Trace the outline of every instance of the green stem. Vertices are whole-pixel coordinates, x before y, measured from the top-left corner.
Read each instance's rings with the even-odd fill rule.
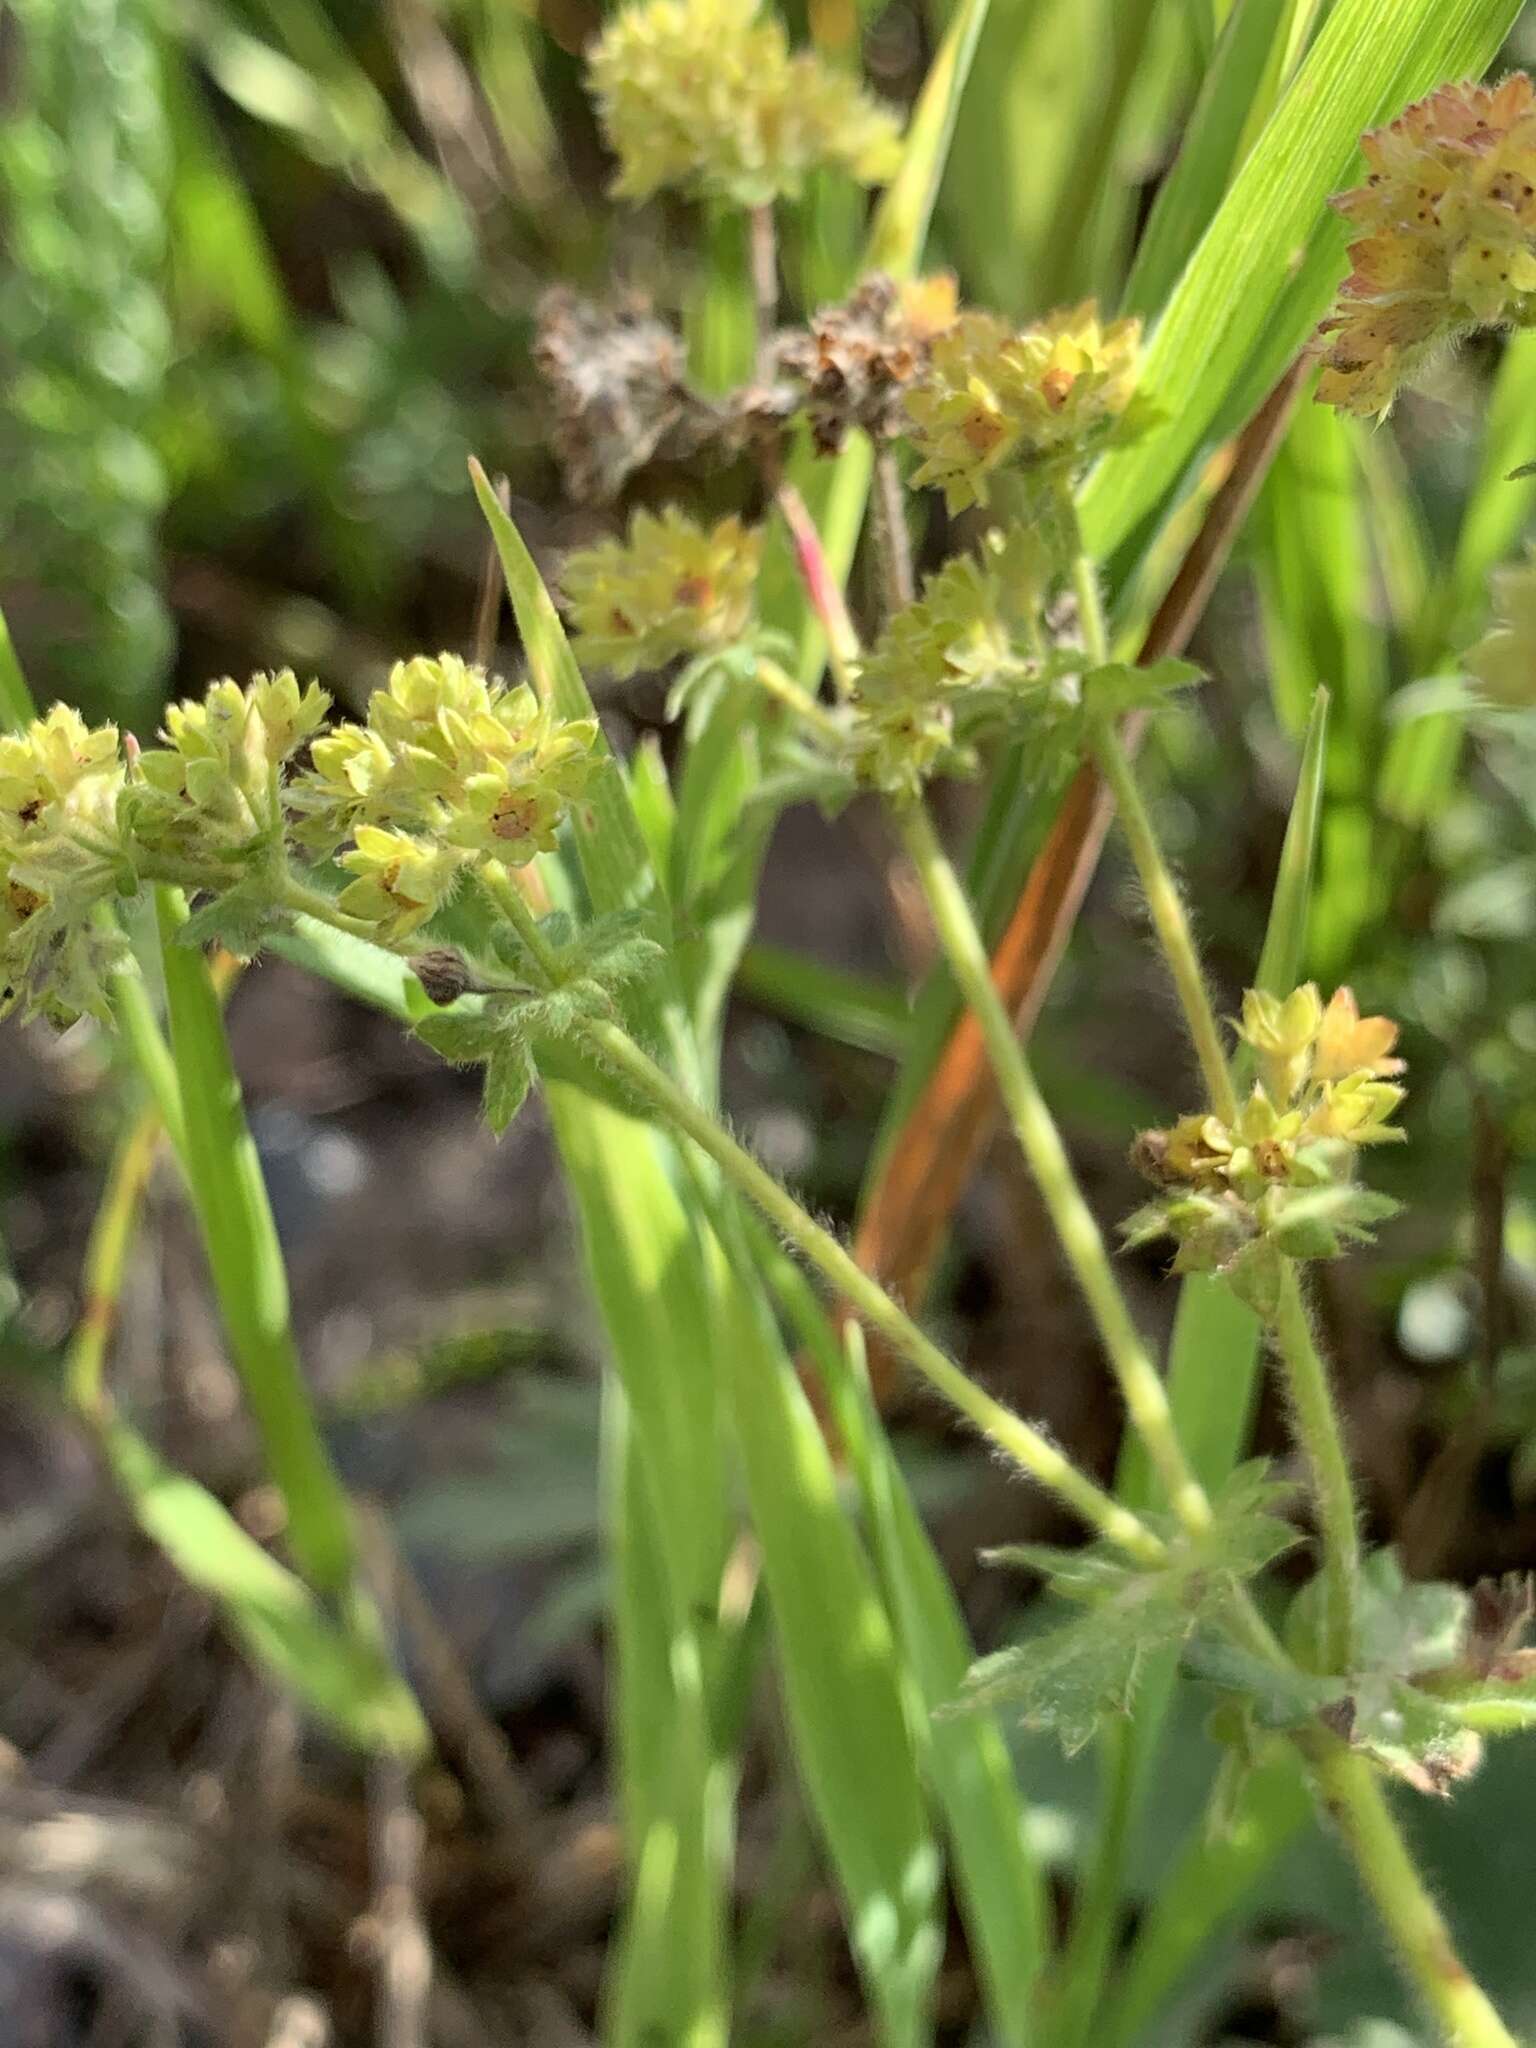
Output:
[[[578,1027],[593,1051],[626,1080],[663,1120],[688,1138],[717,1165],[728,1182],[748,1198],[869,1325],[1014,1463],[1065,1501],[1090,1526],[1143,1563],[1156,1564],[1166,1555],[1163,1544],[1144,1523],[1075,1468],[1045,1437],[978,1388],[857,1263],[837,1239],[821,1225],[710,1114],[682,1090],[617,1024],[591,1019]]]
[[[1196,1051],[1211,1108],[1223,1122],[1230,1123],[1237,1115],[1237,1101],[1225,1050],[1183,901],[1165,860],[1129,758],[1111,719],[1098,717],[1091,720],[1090,735],[1095,758],[1115,798],[1118,815],[1132,855],[1152,919]]]
[[[64,1378],[70,1401],[80,1414],[94,1423],[102,1421],[111,1409],[104,1392],[104,1368],[108,1344],[116,1320],[129,1252],[134,1239],[140,1206],[163,1127],[157,1104],[146,1105],[118,1141],[103,1195],[94,1217],[82,1268],[82,1304],[66,1360]]]
[[[1330,1745],[1325,1754],[1313,1760],[1313,1773],[1410,1980],[1443,2031],[1450,2048],[1519,2048],[1489,1999],[1460,1960],[1447,1925],[1425,1887],[1392,1814],[1383,1787],[1369,1763],[1340,1745]]]
[[[988,957],[962,886],[938,838],[921,802],[900,809],[901,832],[932,914],[941,945],[966,1002],[977,1019],[1010,1118],[1053,1225],[1093,1317],[1134,1425],[1182,1523],[1194,1532],[1209,1526],[1209,1505],[1178,1440],[1164,1386],[1128,1310],[1101,1233],[1080,1192],[1059,1131],[1031,1071],[1013,1023],[993,982]]]
[[[1271,1329],[1285,1368],[1296,1433],[1311,1470],[1323,1538],[1323,1572],[1328,1602],[1324,1640],[1329,1670],[1348,1671],[1353,1655],[1356,1595],[1360,1566],[1360,1539],[1352,1478],[1326,1368],[1315,1343],[1295,1264],[1283,1257],[1279,1294]]]
[[[341,910],[335,898],[323,890],[301,882],[289,873],[281,882],[280,899],[285,908],[311,917],[351,936],[377,942],[376,926]]]
[[[289,1543],[299,1567],[317,1591],[354,1596],[356,1555],[349,1504],[322,1441],[290,1325],[286,1272],[259,1162],[228,1048],[218,997],[201,952],[177,942],[187,911],[178,893],[162,888],[156,894],[171,1045],[185,1117],[183,1167],[234,1360],[261,1437],[267,1464],[287,1506]]]
[[[841,750],[846,741],[846,732],[834,714],[795,681],[779,664],[768,657],[759,655],[755,664],[756,680],[771,694]]]
[[[499,861],[486,861],[478,868],[477,873],[487,892],[514,928],[521,942],[548,986],[558,986],[561,976],[559,959],[540,930],[536,914],[515,881]]]

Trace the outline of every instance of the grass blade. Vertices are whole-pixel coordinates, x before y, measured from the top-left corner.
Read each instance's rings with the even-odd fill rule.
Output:
[[[214,1601],[250,1655],[350,1742],[367,1751],[386,1750],[412,1759],[426,1755],[427,1729],[412,1694],[389,1661],[378,1635],[358,1626],[337,1628],[309,1589],[261,1548],[206,1489],[165,1465],[145,1441],[120,1421],[107,1419],[99,1431],[112,1470],[143,1530],[189,1583]]]
[[[178,943],[186,909],[174,891],[157,894],[168,1023],[184,1112],[185,1134],[184,1171],[234,1360],[262,1439],[268,1467],[286,1502],[289,1544],[304,1574],[318,1590],[352,1596],[357,1559],[350,1509],[321,1439],[293,1338],[289,1317],[286,1273],[258,1157],[244,1113],[241,1090],[231,1061],[218,998],[201,951]]]
[[[1376,0],[1339,0],[1227,193],[1161,313],[1149,347],[1144,382],[1164,411],[1163,421],[1140,441],[1106,456],[1084,490],[1080,512],[1088,551],[1102,561],[1149,515],[1206,442],[1230,391],[1250,364],[1261,338],[1285,361],[1301,345],[1325,310],[1336,276],[1309,277],[1307,298],[1286,291],[1298,251],[1308,249],[1324,222],[1327,197],[1350,180],[1362,131],[1439,80],[1478,71],[1491,59],[1518,11],[1518,0],[1400,0],[1388,10]]]
[[[958,1896],[996,2039],[1005,2048],[1025,2048],[1033,2038],[1034,2000],[1047,1940],[1043,1885],[1024,1838],[1022,1797],[1008,1749],[992,1713],[946,1714],[959,1695],[975,1653],[952,1584],[938,1558],[879,1419],[865,1365],[862,1328],[847,1323],[842,1351],[805,1277],[773,1248],[776,1289],[804,1342],[813,1349],[856,1480],[882,1586],[913,1696],[913,1723],[920,1761],[949,1836]]]

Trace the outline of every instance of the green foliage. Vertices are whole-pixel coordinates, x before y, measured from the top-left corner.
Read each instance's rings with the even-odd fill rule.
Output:
[[[989,1561],[1039,1572],[1055,1594],[1084,1608],[1083,1614],[1048,1629],[1025,1644],[979,1661],[967,1676],[966,1704],[1014,1707],[1024,1725],[1052,1730],[1069,1754],[1085,1746],[1113,1714],[1130,1715],[1148,1665],[1162,1652],[1229,1618],[1237,1589],[1295,1542],[1294,1531],[1275,1511],[1286,1498],[1260,1462],[1237,1470],[1214,1502],[1211,1526],[1196,1539],[1169,1521],[1162,1529],[1170,1548],[1165,1564],[1150,1570],[1130,1564],[1118,1550],[1099,1544],[1072,1553],[1034,1544],[989,1552]]]
[[[50,616],[50,659],[57,679],[101,709],[140,713],[155,703],[170,654],[171,632],[163,600],[156,528],[168,487],[153,428],[172,348],[164,298],[168,161],[154,10],[142,0],[90,0],[64,11],[47,0],[27,0],[9,13],[13,61],[26,87],[0,130],[0,182],[6,195],[6,250],[0,273],[0,352],[4,358],[0,435],[0,529],[6,534],[8,576],[35,580]]]

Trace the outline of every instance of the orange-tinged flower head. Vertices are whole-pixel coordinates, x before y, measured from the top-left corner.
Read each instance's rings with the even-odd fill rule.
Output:
[[[1399,390],[1437,346],[1482,326],[1531,324],[1536,318],[1536,90],[1527,74],[1516,71],[1495,87],[1461,84],[1443,86],[1361,141],[1369,172],[1365,183],[1335,197],[1333,204],[1349,223],[1351,271],[1321,332],[1327,338],[1318,399],[1360,416],[1384,415]]]

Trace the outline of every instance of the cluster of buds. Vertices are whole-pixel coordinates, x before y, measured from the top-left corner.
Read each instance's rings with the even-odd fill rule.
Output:
[[[1132,317],[1104,325],[1092,301],[1053,313],[1018,332],[996,314],[966,311],[933,341],[927,373],[906,398],[910,432],[923,460],[913,482],[941,487],[952,512],[987,500],[990,476],[1006,467],[1022,470],[1047,487],[1063,486],[1112,440],[1124,440],[1148,422],[1148,407],[1136,401],[1141,352],[1141,323]]]
[[[117,811],[124,784],[124,767],[116,727],[88,728],[73,709],[58,704],[19,735],[0,738],[0,1015],[18,1005],[63,1023],[84,1011],[103,1011],[103,979],[118,948],[96,922],[97,907],[133,881],[121,845]]]
[[[1497,571],[1492,580],[1496,624],[1466,655],[1465,664],[1483,699],[1489,704],[1508,711],[1536,710],[1536,548],[1528,548],[1524,561]]]
[[[589,77],[607,138],[620,164],[613,190],[622,197],[639,202],[668,187],[750,208],[799,194],[812,171],[836,167],[869,185],[890,178],[900,158],[899,127],[894,115],[865,93],[853,78],[808,52],[792,53],[778,17],[761,15],[758,0],[640,0],[622,10],[599,37],[590,56]]]
[[[1478,327],[1531,324],[1536,318],[1536,93],[1528,76],[1516,71],[1496,86],[1445,85],[1361,141],[1369,172],[1365,183],[1336,197],[1333,203],[1352,229],[1351,270],[1321,334],[1328,336],[1319,399],[1361,417],[1387,412],[1398,391],[1435,348]]]
[[[63,1023],[84,1012],[106,1014],[105,979],[126,949],[104,907],[150,883],[171,882],[210,899],[211,930],[237,937],[283,916],[291,845],[338,860],[351,877],[338,907],[384,945],[407,939],[442,905],[464,872],[489,860],[516,865],[547,849],[594,767],[596,730],[592,721],[558,719],[527,686],[511,687],[445,654],[400,663],[369,705],[367,720],[322,731],[330,700],[315,683],[302,688],[291,672],[213,684],[205,698],[170,707],[160,747],[142,752],[109,725],[91,729],[70,709],[58,705],[19,736],[0,738],[0,1013],[18,1004]]]
[[[563,591],[576,632],[575,651],[584,662],[625,677],[644,669],[656,669],[679,657],[695,658],[721,652],[740,640],[750,628],[762,550],[762,536],[731,516],[707,530],[671,506],[658,515],[637,511],[624,540],[610,539],[568,555],[562,573]]]
[[[970,744],[1022,707],[1036,725],[1074,709],[1080,654],[1047,648],[1041,619],[1052,570],[1050,553],[1037,528],[1017,526],[987,534],[980,556],[956,556],[928,580],[919,599],[895,613],[859,667],[852,699],[852,738],[857,779],[896,797],[915,796],[935,768],[965,768]]]
[[[163,855],[201,870],[237,872],[274,848],[280,858],[285,822],[284,803],[289,765],[324,723],[330,700],[316,683],[302,688],[291,671],[257,676],[244,688],[227,678],[214,683],[203,698],[167,707],[163,747],[142,752],[121,801],[125,837],[138,853]]]
[[[288,795],[299,842],[325,855],[337,852],[353,879],[340,898],[341,909],[374,925],[382,943],[396,943],[427,921],[444,902],[464,870],[488,858],[516,867],[551,848],[567,810],[586,785],[594,765],[596,730],[591,720],[563,720],[526,685],[510,686],[450,654],[399,663],[369,702],[366,723],[345,722],[312,745],[310,767],[293,785]]]
[[[1361,1017],[1351,990],[1340,988],[1326,1006],[1311,983],[1282,999],[1249,990],[1239,1030],[1258,1062],[1259,1078],[1232,1122],[1201,1112],[1139,1137],[1132,1155],[1137,1168],[1164,1192],[1124,1226],[1133,1244],[1168,1235],[1177,1242],[1176,1270],[1220,1271],[1261,1309],[1273,1282],[1275,1252],[1301,1259],[1338,1256],[1348,1241],[1360,1241],[1395,1205],[1354,1184],[1356,1148],[1403,1139],[1391,1120],[1405,1093],[1393,1078],[1404,1066],[1394,1054],[1398,1028],[1385,1017]]]

